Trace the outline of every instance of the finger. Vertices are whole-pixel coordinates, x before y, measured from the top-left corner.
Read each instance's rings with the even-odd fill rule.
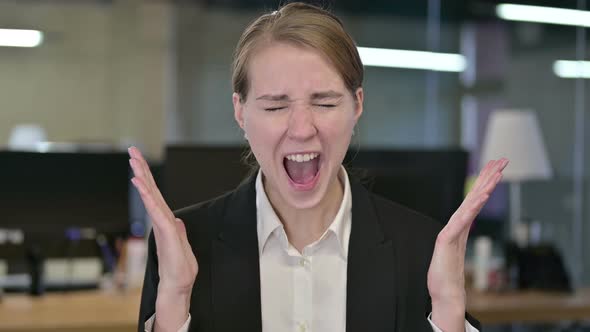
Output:
[[[138,149],[134,147],[131,147],[127,150],[129,151],[130,159],[129,161],[135,175],[138,177],[143,179],[146,185],[150,186],[150,182],[147,179],[147,174],[141,160],[141,155]],[[151,188],[147,188],[150,189],[151,192]]]
[[[487,163],[486,167],[484,167],[478,176],[476,183],[473,188],[475,191],[480,190],[488,181],[493,171],[497,166],[499,162],[498,160],[492,160]]]
[[[506,158],[502,158],[502,164],[500,165],[499,172],[503,172],[504,170],[508,165],[510,161]]]
[[[507,158],[502,158],[500,159],[495,161],[494,165],[493,166],[489,172],[489,175],[494,176],[496,175],[494,174],[500,173],[504,170],[507,165],[508,165],[509,161]]]
[[[480,190],[482,186],[486,181],[490,170],[493,166],[495,164],[495,160],[493,160],[488,162],[480,172],[477,177],[469,192],[467,196],[468,197],[474,193],[478,193]]]
[[[461,205],[452,217],[448,224],[452,224],[451,228],[455,229],[452,233],[454,234],[463,230],[469,227],[484,206],[492,192],[503,176],[501,173],[496,173],[479,193],[470,193],[462,203]]]
[[[150,169],[149,165],[143,156],[140,150],[135,147],[131,147],[129,150],[130,154],[131,155],[133,159],[137,160],[149,185],[156,187],[156,184]]]
[[[138,149],[132,146],[129,150],[130,156],[132,156],[131,162],[135,165],[145,182],[148,187],[148,190],[153,194],[155,199],[159,200],[162,205],[167,205],[165,200],[159,189],[151,172],[149,165]]]
[[[475,191],[470,193],[463,203],[460,208],[462,210],[466,210],[469,215],[469,211],[477,210],[477,214],[481,210],[487,201],[498,183],[501,179],[502,175],[501,173],[495,173],[490,175],[489,179],[486,179],[486,183],[481,185],[482,186]]]
[[[157,223],[159,227],[162,219],[167,219],[165,214],[159,206],[149,190],[143,179],[138,177],[134,177],[131,181],[137,189],[148,213],[155,223]]]
[[[131,166],[134,173],[136,179],[140,180],[142,187],[146,193],[154,197],[154,194],[157,189],[158,188],[153,188],[150,184],[149,180],[147,180],[143,169],[140,165],[138,160],[136,159],[130,159],[129,162]],[[137,185],[134,184],[137,189]]]
[[[485,194],[491,195],[491,194],[495,189],[498,184],[501,180],[503,176],[503,174],[501,173],[496,173],[483,190]]]
[[[490,183],[496,184],[497,174],[502,172],[508,164],[508,159],[504,158],[500,158],[502,159],[490,161],[484,168],[481,172],[473,187],[472,192],[478,194],[482,192],[491,193],[490,189]]]
[[[471,225],[489,198],[489,195],[483,194],[477,197],[469,202],[464,202],[458,210],[453,215],[445,227],[445,231],[447,236],[452,239],[457,237],[463,233],[467,233]]]
[[[134,172],[138,177],[142,178],[146,186],[147,190],[151,192],[155,199],[159,200],[162,205],[167,205],[159,189],[156,184],[148,164],[141,154],[141,153],[138,149],[134,147],[129,147],[129,153],[132,159],[130,159],[130,163]]]
[[[474,186],[460,206],[450,219],[445,228],[448,236],[453,237],[458,236],[463,233],[467,233],[469,228],[489,198],[492,192],[500,181],[502,177],[502,171],[507,165],[509,161],[505,158],[488,162],[480,174]]]
[[[133,177],[132,182],[139,192],[141,198],[148,213],[152,219],[154,226],[162,228],[169,227],[170,223],[165,220],[174,220],[172,213],[166,205],[162,206],[160,202],[154,198],[150,191],[147,188],[142,178]]]
[[[145,173],[138,160],[134,158],[130,158],[132,159],[129,159],[129,163],[132,169],[134,176],[142,179],[143,181],[146,178]]]
[[[492,174],[494,174],[493,171],[498,165],[500,161],[492,160],[487,163],[481,171],[477,179],[462,203],[459,208],[457,212],[462,213],[462,210],[477,203],[482,194],[487,194],[485,189],[491,178],[493,178]]]
[[[502,175],[502,171],[504,170],[508,163],[508,159],[502,158],[495,166],[491,172],[485,183],[484,183],[481,190],[487,194],[491,194],[491,193],[497,184],[501,179]]]
[[[499,180],[497,177],[494,181],[488,184],[489,188],[476,188],[472,189],[451,218],[448,224],[459,224],[457,227],[461,228],[466,227],[467,224],[471,224],[475,217],[483,207],[489,198],[491,192]]]
[[[145,168],[142,164],[141,160],[138,154],[138,150],[132,147],[129,150],[130,157],[129,162],[135,176],[142,179],[148,191],[152,192],[153,188],[151,186],[151,181],[149,181]]]

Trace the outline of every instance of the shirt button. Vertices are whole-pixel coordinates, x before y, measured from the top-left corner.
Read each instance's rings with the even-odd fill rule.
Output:
[[[304,267],[308,265],[308,263],[307,259],[303,258],[300,258],[300,262],[299,260],[300,266]]]
[[[304,323],[299,323],[299,331],[302,332],[306,332],[306,324]]]

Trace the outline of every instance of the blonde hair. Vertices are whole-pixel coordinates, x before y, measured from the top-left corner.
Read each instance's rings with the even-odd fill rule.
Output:
[[[363,76],[363,66],[355,44],[350,35],[344,30],[342,22],[334,15],[327,11],[315,6],[299,2],[295,2],[286,5],[276,11],[262,15],[248,26],[243,33],[238,43],[234,53],[232,76],[233,91],[239,94],[241,102],[245,101],[249,90],[248,69],[249,59],[258,47],[265,43],[278,42],[286,42],[316,50],[326,58],[335,68],[343,80],[345,85],[354,96],[357,89],[362,86]]]

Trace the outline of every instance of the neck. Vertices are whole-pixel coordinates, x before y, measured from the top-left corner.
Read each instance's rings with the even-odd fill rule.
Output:
[[[318,240],[325,232],[333,221],[340,207],[344,194],[344,185],[339,179],[338,173],[330,182],[327,192],[318,205],[308,209],[297,209],[290,206],[283,201],[279,195],[273,195],[272,191],[267,190],[265,184],[265,190],[270,202],[283,225],[290,244],[293,245],[301,254],[306,246]]]

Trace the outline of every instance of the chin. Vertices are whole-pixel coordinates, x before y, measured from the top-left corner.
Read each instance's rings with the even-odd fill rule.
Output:
[[[318,190],[317,192],[311,193],[298,193],[288,192],[286,196],[284,196],[287,204],[296,209],[310,209],[315,207],[319,205],[325,195],[326,190]]]

